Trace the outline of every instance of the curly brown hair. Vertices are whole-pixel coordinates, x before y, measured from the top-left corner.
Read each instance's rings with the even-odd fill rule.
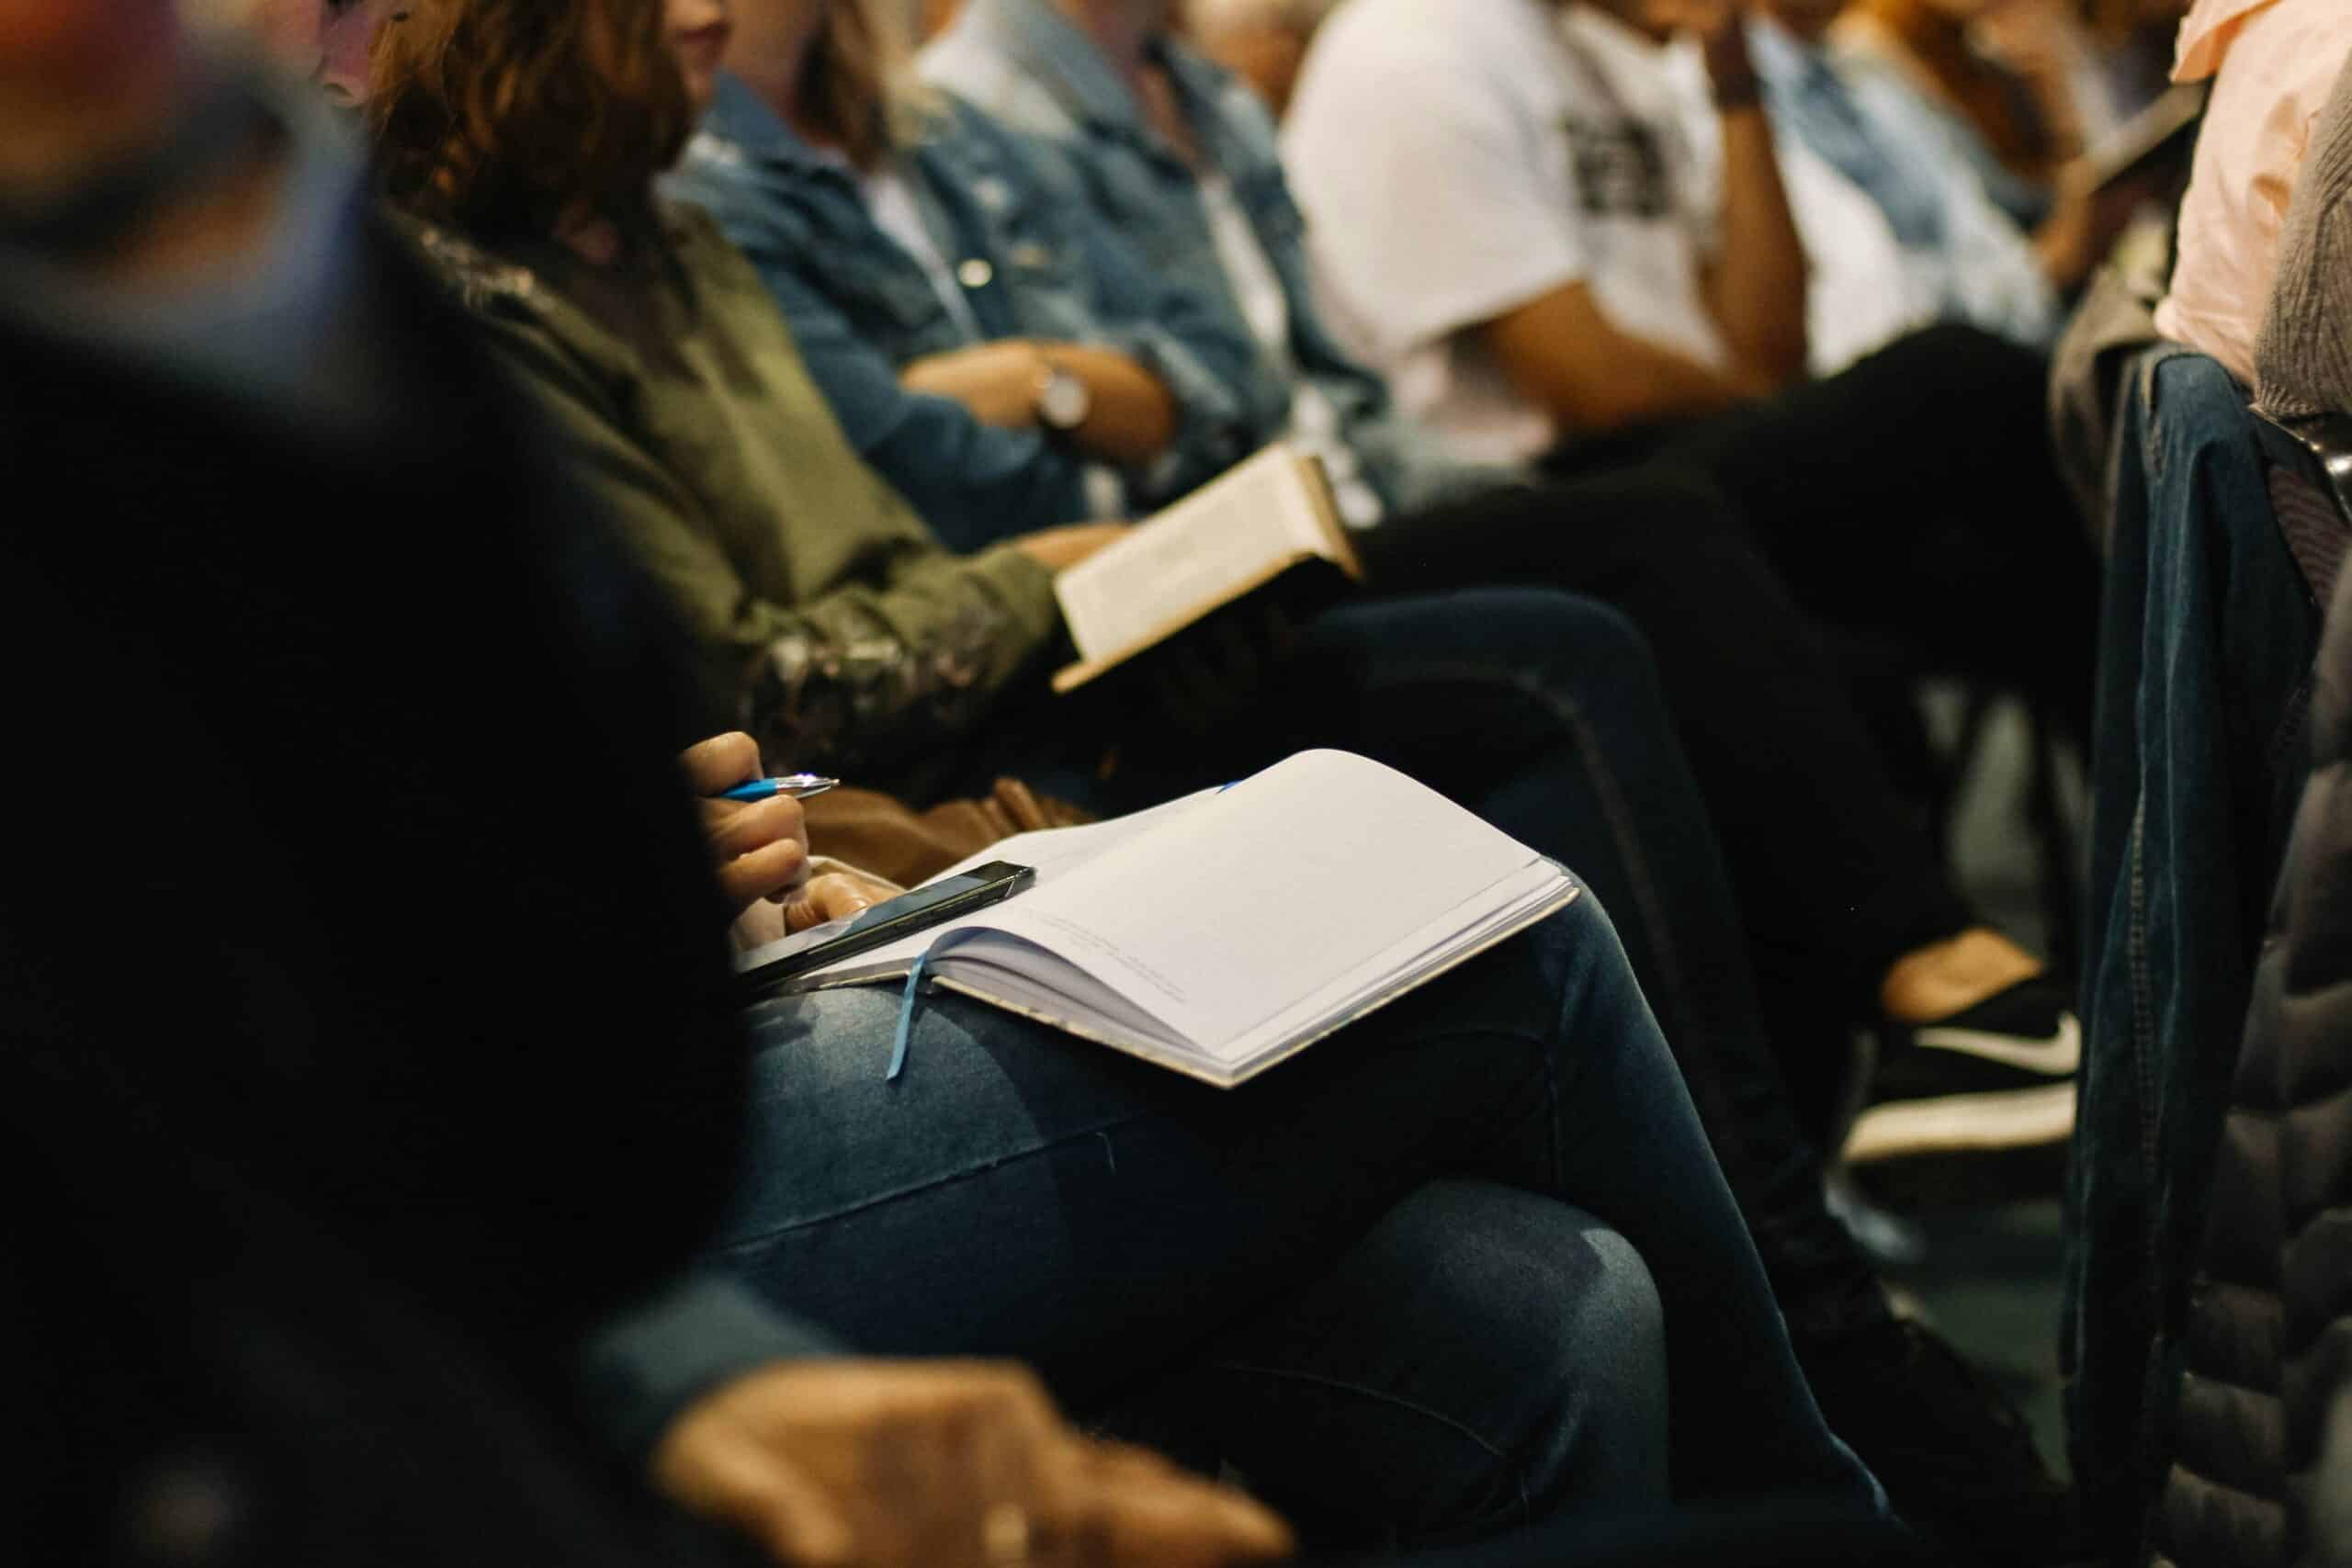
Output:
[[[416,0],[405,17],[379,34],[372,61],[368,113],[379,180],[389,200],[422,217],[477,236],[547,233],[575,210],[622,217],[647,208],[654,178],[677,159],[693,128],[694,109],[667,37],[663,0]]]

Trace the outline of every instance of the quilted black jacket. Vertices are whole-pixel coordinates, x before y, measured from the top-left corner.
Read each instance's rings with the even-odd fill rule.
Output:
[[[2335,595],[2315,670],[2311,715],[2312,768],[2272,907],[2214,1178],[2201,1267],[2192,1297],[2174,1463],[2152,1525],[2157,1562],[2199,1568],[2334,1561],[2308,1539],[2307,1506],[2317,1477],[2328,1410],[2346,1384],[2352,1323],[2352,579]]]

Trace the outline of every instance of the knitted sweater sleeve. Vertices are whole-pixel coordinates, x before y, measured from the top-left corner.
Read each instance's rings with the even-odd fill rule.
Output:
[[[2316,122],[2283,228],[2274,289],[2254,348],[2256,407],[2277,417],[2297,417],[2327,412],[2352,413],[2352,65],[2346,65]]]

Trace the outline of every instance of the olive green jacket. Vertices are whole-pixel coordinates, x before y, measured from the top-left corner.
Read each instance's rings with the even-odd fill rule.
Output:
[[[840,431],[757,274],[699,209],[663,207],[659,235],[609,268],[594,267],[552,241],[487,249],[440,230],[411,225],[424,253],[489,332],[494,347],[548,415],[567,458],[682,611],[710,689],[779,764],[876,776],[975,728],[999,694],[1026,672],[1061,628],[1047,570],[1008,544],[966,558],[948,553],[903,500],[861,461]]]

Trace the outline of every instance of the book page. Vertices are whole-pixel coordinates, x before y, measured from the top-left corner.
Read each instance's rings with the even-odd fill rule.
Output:
[[[1281,562],[1305,555],[1335,558],[1311,488],[1320,480],[1292,448],[1277,443],[1131,530],[1116,542],[1057,577],[1054,590],[1082,661],[1106,658],[1152,637],[1162,628],[1224,600]]]
[[[1068,873],[1050,888],[1012,901],[989,913],[987,929],[1032,942],[1113,989],[1207,1055],[1223,1058],[1253,1032],[1312,998],[1362,988],[1367,962],[1428,942],[1439,922],[1476,925],[1480,905],[1541,856],[1412,779],[1375,762],[1337,751],[1312,751],[1290,758]]]
[[[1010,900],[1017,903],[1131,838],[1202,804],[1218,793],[1213,787],[1125,817],[1069,828],[1034,830],[1006,839],[978,852],[919,886],[925,886],[991,862],[1003,861],[1033,868],[1036,875],[1031,888]],[[895,942],[812,970],[796,979],[796,987],[831,982],[849,974],[899,974],[944,933],[967,926],[989,924],[1004,905],[1000,905],[915,932]],[[738,971],[752,969],[785,955],[820,933],[847,923],[838,921],[742,953],[735,961]]]

